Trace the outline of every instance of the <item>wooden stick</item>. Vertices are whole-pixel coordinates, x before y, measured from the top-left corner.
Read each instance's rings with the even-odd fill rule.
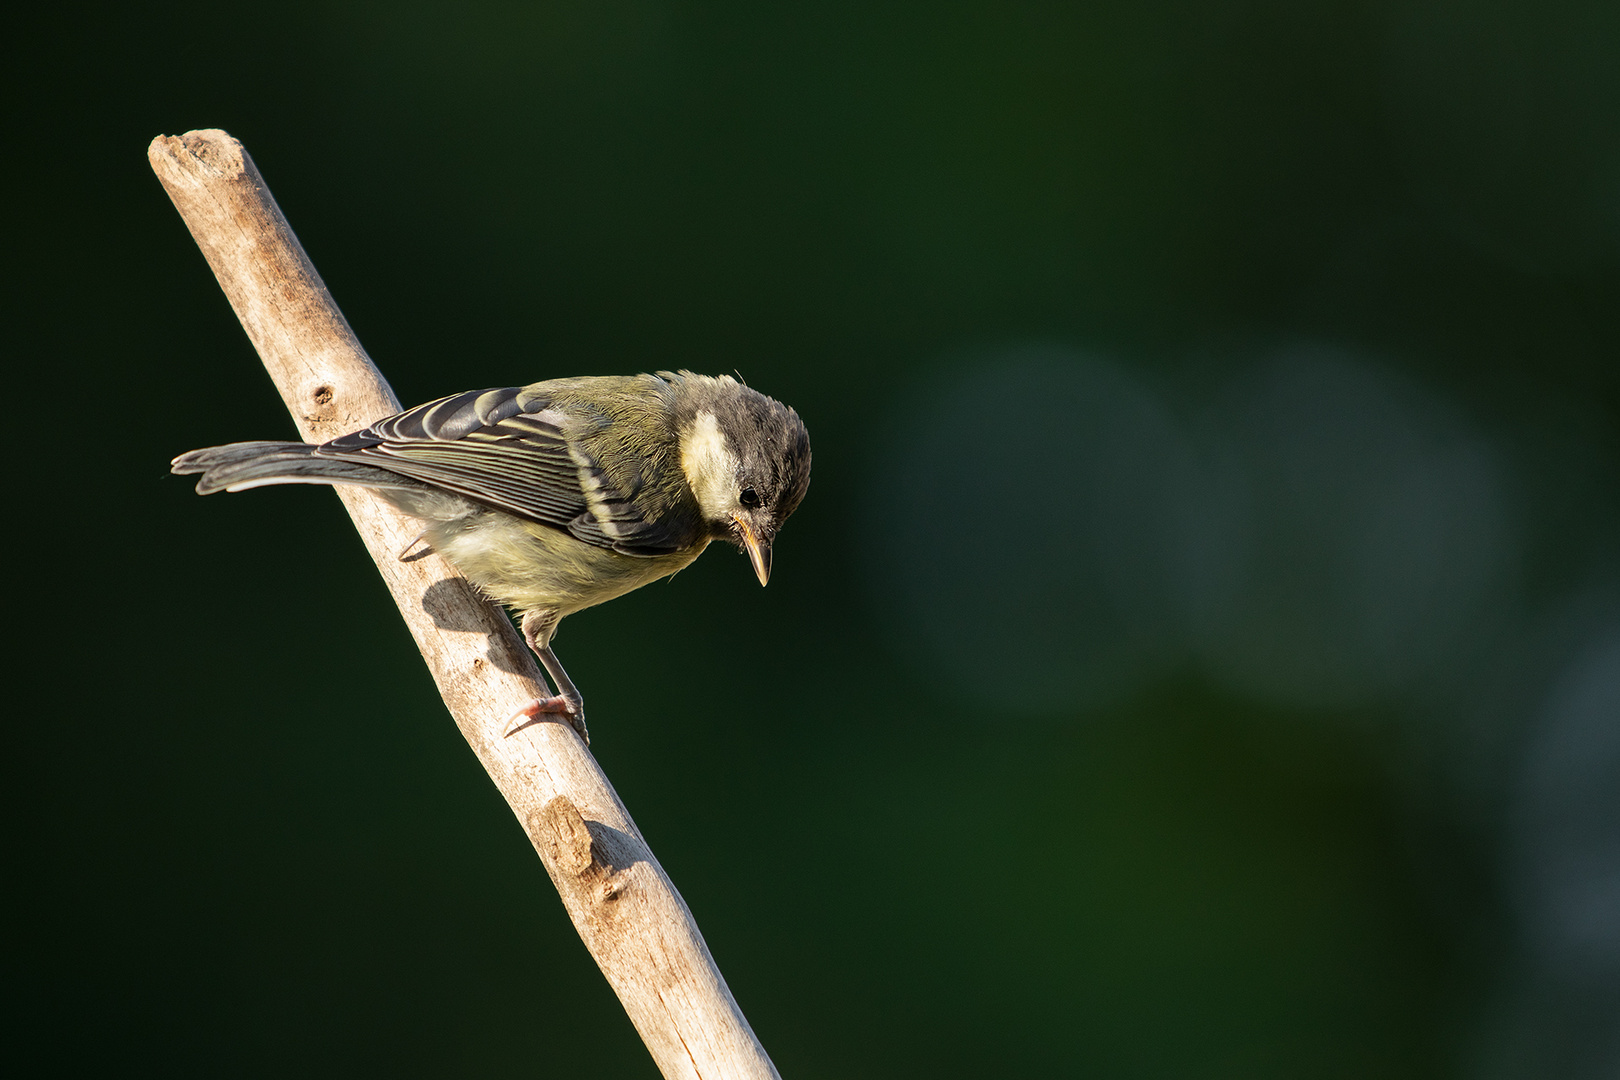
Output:
[[[336,489],[398,605],[458,726],[526,830],[581,937],[617,994],[665,1078],[765,1078],[778,1076],[730,993],[692,917],[581,738],[564,722],[534,723],[508,736],[505,723],[523,703],[546,693],[533,657],[507,619],[438,556],[400,560],[421,526],[362,489],[342,485]],[[400,410],[400,404],[356,339],[241,145],[222,130],[202,130],[152,140],[149,161],[204,254],[307,442],[318,442],[361,428]],[[510,898],[491,910],[518,910],[525,902]]]

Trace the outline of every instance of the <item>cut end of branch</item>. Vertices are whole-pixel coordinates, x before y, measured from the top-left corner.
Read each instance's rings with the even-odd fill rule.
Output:
[[[148,159],[155,162],[159,157],[177,159],[183,154],[192,158],[209,173],[219,178],[234,178],[245,173],[245,153],[240,142],[221,129],[196,129],[179,136],[161,135],[153,139],[148,148]]]

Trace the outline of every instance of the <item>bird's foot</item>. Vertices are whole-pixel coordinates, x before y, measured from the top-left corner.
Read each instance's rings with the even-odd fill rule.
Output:
[[[506,736],[513,734],[546,715],[564,716],[577,733],[589,744],[589,737],[582,711],[568,698],[561,696],[549,696],[531,700],[508,718]]]

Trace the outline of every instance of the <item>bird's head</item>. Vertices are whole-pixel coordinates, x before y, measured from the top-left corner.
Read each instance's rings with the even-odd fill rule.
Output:
[[[800,503],[809,484],[811,455],[807,430],[795,411],[725,375],[717,378],[681,373],[660,373],[675,385],[681,466],[713,538],[729,540],[747,553],[762,585],[769,580],[773,542],[784,521]]]

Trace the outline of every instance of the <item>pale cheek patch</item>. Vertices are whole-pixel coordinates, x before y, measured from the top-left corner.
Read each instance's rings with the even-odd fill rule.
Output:
[[[703,410],[681,434],[681,465],[688,481],[706,518],[719,521],[728,517],[734,502],[738,462],[720,431],[714,413]]]

